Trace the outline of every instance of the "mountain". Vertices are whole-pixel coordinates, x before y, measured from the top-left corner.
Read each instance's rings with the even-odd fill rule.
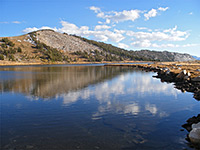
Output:
[[[196,59],[196,60],[200,60],[200,57],[194,56],[192,57]]]
[[[130,51],[119,48],[112,45],[87,39],[79,36],[73,35],[69,35],[66,33],[62,33],[56,32],[52,30],[41,30],[33,32],[20,36],[10,37],[4,38],[0,38],[0,60],[8,61],[25,62],[90,62],[113,61],[121,61],[125,60],[134,61],[191,61],[195,60],[191,55],[164,51],[165,52],[151,51],[147,50],[135,51]]]

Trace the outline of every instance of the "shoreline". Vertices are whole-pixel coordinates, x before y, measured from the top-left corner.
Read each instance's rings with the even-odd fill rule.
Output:
[[[0,59],[0,67],[15,66],[33,66],[48,65],[66,65],[81,64],[79,65],[86,64],[113,64],[117,63],[118,64],[123,63],[121,64],[126,63],[149,63],[149,61],[111,61],[113,62],[109,61],[95,62],[87,62],[83,61],[77,62],[69,62],[71,63],[63,62],[19,62],[5,61],[1,61]]]

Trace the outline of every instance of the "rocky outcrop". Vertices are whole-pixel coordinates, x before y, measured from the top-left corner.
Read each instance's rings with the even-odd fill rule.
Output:
[[[52,30],[41,30],[36,32],[37,33],[36,36],[39,41],[49,46],[57,49],[62,50],[66,52],[82,51],[86,51],[89,52],[91,50],[102,50],[98,47],[83,41],[78,38],[75,37],[67,34],[65,32],[64,34],[62,33],[56,32]]]

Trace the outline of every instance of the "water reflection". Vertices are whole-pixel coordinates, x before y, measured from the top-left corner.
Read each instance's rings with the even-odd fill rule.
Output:
[[[113,77],[115,76],[124,70],[123,68],[117,67],[112,68],[108,67],[105,68],[101,66],[90,67],[86,66],[75,66],[73,67],[26,67],[4,68],[0,68],[0,91],[5,92],[10,91],[23,93],[30,97],[52,98],[58,95],[83,88],[91,84],[94,84]]]
[[[108,112],[112,112],[126,114],[138,115],[142,109],[147,111],[153,115],[159,114],[160,117],[165,117],[169,115],[164,111],[159,110],[156,105],[154,100],[150,100],[147,98],[151,95],[174,96],[174,99],[177,99],[177,96],[180,92],[174,89],[172,84],[161,84],[159,80],[151,77],[154,74],[139,71],[136,69],[132,69],[124,67],[120,67],[86,66],[77,66],[75,67],[32,67],[28,68],[24,67],[20,68],[2,68],[1,74],[0,87],[1,92],[5,92],[8,91],[24,93],[28,99],[33,100],[38,100],[39,98],[48,99],[63,99],[63,106],[69,106],[80,100],[86,101],[91,99],[92,96],[99,102],[98,111],[93,114],[93,119],[100,118],[100,116]]]
[[[182,122],[191,115],[199,111],[199,104],[193,99],[191,94],[187,93],[183,93],[173,88],[173,84],[161,83],[158,79],[152,78],[153,73],[144,72],[132,68],[120,67],[86,66],[60,67],[52,66],[54,67],[28,67],[0,68],[0,86],[2,105],[2,126],[3,132],[2,134],[4,138],[2,147],[6,149],[26,149],[27,143],[31,143],[32,149],[52,148],[57,149],[173,149],[188,148],[184,141],[185,134],[179,132]]]

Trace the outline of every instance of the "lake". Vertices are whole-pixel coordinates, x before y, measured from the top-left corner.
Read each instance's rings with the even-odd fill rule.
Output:
[[[185,139],[188,131],[181,131],[181,125],[185,123],[188,118],[199,114],[200,103],[194,99],[192,93],[184,93],[174,88],[174,84],[163,83],[158,79],[152,77],[156,73],[143,71],[129,67],[105,67],[101,65],[51,65],[49,66],[37,66],[3,67],[0,68],[0,116],[1,142],[0,148],[3,150],[22,150],[26,149],[35,150],[70,150],[74,149],[87,150],[101,149],[106,150],[112,149],[159,150],[191,149]]]

